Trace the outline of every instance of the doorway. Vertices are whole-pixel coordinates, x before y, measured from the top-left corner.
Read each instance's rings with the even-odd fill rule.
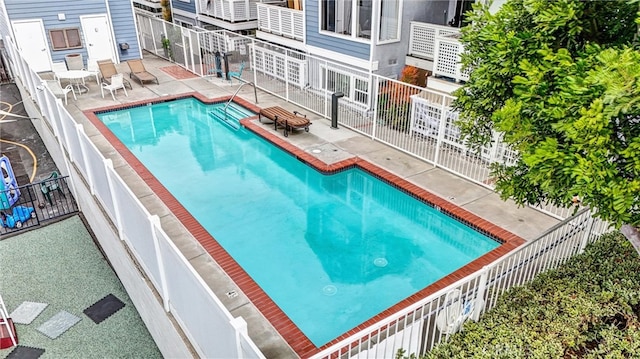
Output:
[[[26,20],[12,21],[12,25],[17,47],[22,53],[24,57],[34,71],[39,72],[50,71],[52,59],[43,23],[41,19],[32,19]]]
[[[117,62],[113,34],[106,14],[101,14],[99,15],[94,15],[80,16],[81,25],[87,50],[87,55],[89,59],[98,60],[111,59],[114,63]]]

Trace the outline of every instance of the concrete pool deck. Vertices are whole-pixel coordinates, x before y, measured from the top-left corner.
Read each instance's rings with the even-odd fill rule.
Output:
[[[133,87],[127,98],[119,92],[114,102],[109,96],[102,98],[97,84],[89,82],[90,92],[78,96],[78,101],[70,100],[67,108],[104,155],[112,160],[116,170],[150,212],[160,217],[163,228],[213,291],[234,316],[241,316],[248,322],[249,334],[267,357],[297,357],[301,351],[310,354],[313,350],[290,339],[288,344],[269,322],[264,320],[264,316],[210,255],[201,243],[149,185],[142,180],[138,170],[129,164],[110,142],[87,117],[83,111],[110,106],[118,106],[134,102],[153,100],[166,95],[196,92],[208,98],[230,97],[238,88],[237,84],[232,86],[219,79],[180,78],[180,71],[167,72],[159,69],[174,65],[152,55],[145,54],[145,67],[159,79],[159,84],[142,86],[131,80]],[[514,203],[500,201],[499,196],[488,189],[472,183],[390,147],[372,140],[345,128],[331,129],[329,121],[262,91],[258,91],[258,106],[265,107],[279,105],[291,111],[296,110],[307,114],[313,123],[310,133],[297,131],[286,138],[269,124],[260,124],[254,119],[253,124],[268,131],[280,141],[289,143],[326,164],[331,164],[357,157],[367,161],[420,188],[424,189],[449,202],[526,240],[534,238],[559,221],[530,208],[518,208]],[[250,102],[254,102],[252,87],[244,86],[237,95]],[[233,298],[227,295],[231,290],[241,293]],[[119,64],[118,68],[126,74],[126,64]]]

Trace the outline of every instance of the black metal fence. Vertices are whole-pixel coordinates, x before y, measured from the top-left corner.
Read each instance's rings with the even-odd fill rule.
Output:
[[[19,195],[18,199],[11,207],[0,210],[0,234],[6,234],[34,227],[55,219],[73,214],[78,212],[78,206],[68,186],[68,176],[62,177],[51,177],[40,182],[28,184],[17,188]],[[16,189],[11,189],[0,192],[3,198],[7,198],[14,197]]]

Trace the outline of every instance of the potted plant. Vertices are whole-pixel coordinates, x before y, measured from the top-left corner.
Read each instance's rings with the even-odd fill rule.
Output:
[[[164,55],[172,61],[173,61],[172,53],[171,48],[171,44],[169,38],[165,37],[167,36],[162,35],[161,43],[164,50]]]

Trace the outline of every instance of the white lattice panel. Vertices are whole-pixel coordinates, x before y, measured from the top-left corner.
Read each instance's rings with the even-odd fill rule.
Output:
[[[290,13],[283,13],[281,17],[281,30],[283,35],[286,35],[291,37],[293,34],[293,21],[292,14]]]
[[[270,22],[268,8],[263,6],[259,6],[258,8],[257,6],[258,22],[258,29],[264,31],[270,31],[269,20]]]
[[[270,8],[268,14],[269,21],[270,27],[269,31],[273,32],[271,33],[281,34],[280,13],[276,9]]]
[[[287,73],[290,81],[298,85],[298,87],[302,88],[305,86],[306,72],[306,63],[302,62],[293,61],[289,60],[287,64],[287,68],[288,72]]]
[[[303,40],[304,28],[304,19],[302,10],[297,12],[293,13],[293,26],[292,33],[294,38],[298,40]]]
[[[418,22],[411,22],[409,50],[409,55],[417,56],[430,59],[434,58],[436,50],[436,38],[457,34],[459,33],[459,29],[451,27]]]
[[[249,7],[249,19],[257,19],[258,17],[257,0],[250,0]]]
[[[434,66],[434,75],[438,75],[448,77],[459,80],[459,66],[461,45],[456,42],[448,41],[437,39],[436,43],[437,49]]]
[[[275,75],[276,77],[281,79],[286,80],[285,67],[285,61],[284,57],[276,56],[274,56],[275,71]]]
[[[256,47],[251,47],[254,58],[256,71],[269,76],[287,81],[290,83],[302,88],[306,85],[306,60],[297,59],[290,57],[286,58],[286,54],[283,54]]]
[[[222,7],[222,11],[221,15],[223,19],[227,20],[231,20],[232,6],[232,2],[226,0],[222,2],[223,6]]]
[[[412,122],[411,127],[413,132],[436,139],[437,139],[439,131],[441,114],[441,106],[437,105],[416,97],[417,96],[410,96],[414,106],[414,113],[412,117]]]
[[[457,147],[464,148],[464,145],[460,135],[460,130],[455,124],[459,116],[458,112],[454,111],[449,108],[445,112],[445,119],[444,140],[445,140],[452,144],[455,144]]]
[[[239,0],[237,1],[233,1],[232,4],[233,18],[232,16],[231,21],[244,21],[249,19],[248,16],[249,11],[248,10],[248,4],[243,0]]]
[[[223,7],[224,5],[222,0],[211,0],[214,1],[213,12],[214,17],[221,18],[222,18],[224,14],[224,10]]]
[[[434,28],[412,24],[411,31],[411,39],[409,53],[411,55],[417,55],[421,57],[433,58],[434,54],[434,47],[436,32]]]

